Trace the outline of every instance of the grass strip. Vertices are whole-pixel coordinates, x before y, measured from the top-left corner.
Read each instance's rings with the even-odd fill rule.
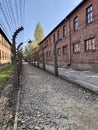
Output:
[[[4,87],[3,86],[8,78],[11,76],[13,67],[12,65],[8,65],[8,66],[4,68],[1,70],[0,71],[0,87]]]

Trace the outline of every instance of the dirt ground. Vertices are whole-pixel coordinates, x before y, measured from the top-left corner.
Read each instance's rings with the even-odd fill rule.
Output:
[[[13,130],[14,119],[15,115],[16,106],[17,96],[17,88],[16,90],[13,86],[13,76],[11,76],[7,81],[2,90],[0,90],[0,130]]]
[[[66,82],[66,81],[58,77],[56,77],[44,71],[27,64],[26,63],[23,67],[23,75],[24,77],[22,86],[20,90],[21,95],[20,98],[20,103],[18,117],[18,130],[69,130],[98,130],[98,95],[95,94],[90,92],[89,91],[74,84]]]

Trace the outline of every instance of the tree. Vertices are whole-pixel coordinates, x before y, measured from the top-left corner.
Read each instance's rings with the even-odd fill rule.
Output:
[[[38,21],[38,25],[37,23],[35,31],[34,36],[37,43],[38,45],[44,38],[44,33],[43,29],[40,24]]]
[[[37,44],[38,43],[34,40],[31,41],[31,42],[27,44],[27,49],[29,53],[35,48],[36,48]]]
[[[30,43],[29,42],[25,48],[24,54],[24,58],[25,60],[29,59],[29,56],[33,49],[37,47],[37,42],[34,40],[33,39]]]

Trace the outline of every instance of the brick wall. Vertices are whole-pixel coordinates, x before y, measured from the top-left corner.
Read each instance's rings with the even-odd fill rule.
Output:
[[[69,64],[73,65],[71,66],[82,67],[88,67],[86,68],[94,67],[98,67],[98,28],[98,0],[85,0],[85,1],[80,3],[66,18],[67,19],[62,20],[60,24],[52,30],[48,36],[40,43],[40,47],[42,44],[44,48],[44,52],[45,62],[52,64],[54,64],[54,47],[55,43],[57,43],[58,59],[58,61],[59,65],[63,65],[65,66]],[[92,21],[89,23],[87,23],[87,12],[89,7],[93,8],[92,9]],[[74,30],[74,22],[76,17],[78,17],[78,29],[76,30]],[[89,50],[86,50],[87,46],[85,47],[87,40],[90,42],[88,43],[91,44],[91,48],[90,49],[90,44],[89,46]],[[67,35],[63,36],[63,31],[64,25],[66,28],[66,34]],[[95,47],[95,49],[92,44],[93,43],[89,43],[92,41],[94,41]],[[54,39],[54,34],[55,36],[55,42]],[[93,38],[94,40],[90,40],[88,39],[92,39]],[[59,39],[58,40],[58,35],[59,35]],[[59,31],[59,34],[58,33]]]
[[[10,44],[3,35],[4,34],[0,33],[0,64],[11,63],[12,54],[11,53],[11,45]]]

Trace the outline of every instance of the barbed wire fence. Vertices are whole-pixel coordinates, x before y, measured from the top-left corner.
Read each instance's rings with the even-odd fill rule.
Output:
[[[14,86],[17,87],[18,83],[19,85],[18,80],[18,73],[17,58],[16,41],[17,35],[23,30],[25,17],[25,0],[0,0],[0,17],[1,15],[0,20],[0,27],[6,35],[9,40],[12,44],[13,61],[14,73]],[[19,36],[18,43],[20,39],[21,40],[23,41],[22,37],[23,39],[22,34],[20,38]]]
[[[25,0],[20,0],[22,1],[18,0],[0,0],[0,28],[2,28],[2,29],[9,39],[10,41],[12,40],[12,36],[15,31],[22,26],[24,27],[25,13]]]

